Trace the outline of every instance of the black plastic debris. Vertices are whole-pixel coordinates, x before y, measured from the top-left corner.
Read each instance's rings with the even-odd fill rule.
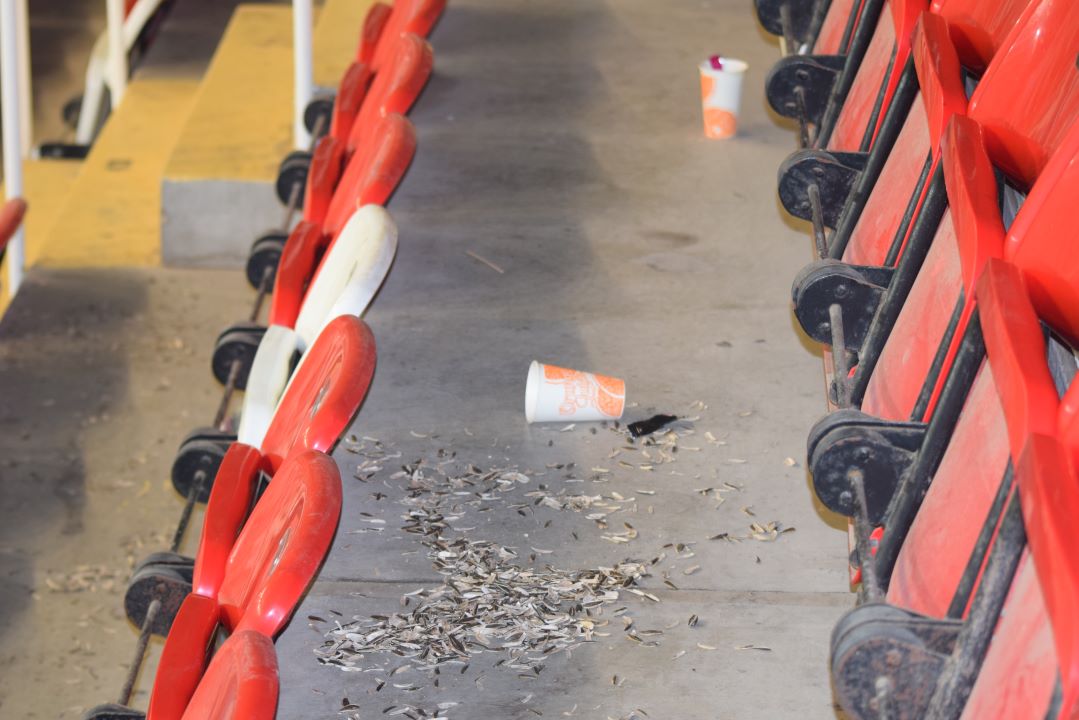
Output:
[[[647,419],[628,424],[627,427],[632,437],[636,438],[653,433],[679,418],[677,416],[662,414],[658,414]]]

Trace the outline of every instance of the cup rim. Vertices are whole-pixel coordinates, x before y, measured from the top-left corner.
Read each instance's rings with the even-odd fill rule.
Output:
[[[715,74],[741,74],[748,70],[748,63],[742,60],[734,58],[722,58],[724,66],[722,69],[716,69],[712,67],[708,59],[703,60],[699,65],[699,69],[704,72]]]

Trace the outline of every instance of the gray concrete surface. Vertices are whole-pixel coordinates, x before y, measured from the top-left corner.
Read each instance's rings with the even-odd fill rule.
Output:
[[[367,317],[380,346],[374,387],[351,432],[380,440],[394,458],[372,475],[349,442],[336,451],[345,484],[345,506],[335,546],[309,596],[278,643],[282,672],[281,719],[332,717],[347,699],[361,719],[410,704],[428,709],[447,702],[450,718],[621,717],[644,710],[652,718],[834,717],[826,661],[830,627],[853,599],[847,591],[843,524],[812,505],[802,464],[806,429],[823,410],[819,360],[806,351],[792,328],[787,302],[790,279],[809,256],[807,235],[783,224],[774,201],[775,169],[794,144],[790,131],[775,127],[764,110],[761,83],[777,52],[758,35],[750,9],[742,2],[672,4],[637,1],[605,3],[455,1],[434,35],[436,74],[412,115],[421,137],[416,162],[390,206],[400,225],[400,250],[390,277]],[[318,665],[313,654],[334,621],[407,611],[402,595],[442,582],[415,535],[401,532],[408,479],[393,476],[403,463],[439,462],[441,450],[479,468],[515,466],[533,479],[459,519],[463,536],[517,548],[522,566],[582,570],[669,553],[641,587],[661,599],[658,604],[627,592],[601,616],[619,624],[610,637],[549,660],[538,679],[496,666],[500,653],[477,654],[466,672],[444,671],[436,689],[428,672],[387,673],[407,662],[390,653],[366,655],[359,673]],[[527,426],[523,414],[524,380],[531,359],[625,377],[632,421],[659,411],[697,417],[674,463],[643,470],[640,452],[624,450],[625,438],[610,428]],[[714,51],[745,58],[750,65],[740,137],[727,143],[701,137],[696,61]],[[585,514],[532,506],[531,492],[542,482],[550,491],[629,498],[607,533],[629,521],[638,537],[613,545]],[[668,628],[655,648],[627,641],[612,608],[621,605],[640,627]],[[720,533],[747,539],[752,522],[796,528],[772,542],[709,540]],[[725,486],[722,505],[698,491],[708,486]],[[502,275],[465,254],[471,250],[505,270]],[[687,544],[694,556],[675,558],[677,542]],[[577,471],[557,471],[549,466],[572,462]]]
[[[190,180],[163,178],[161,184],[162,212],[161,240],[162,262],[171,267],[208,268],[242,270],[253,243],[267,232],[279,232],[286,210],[277,198],[271,182],[232,179]]]
[[[761,82],[778,51],[762,37],[744,0],[687,3],[454,0],[434,36],[436,73],[412,115],[421,138],[416,162],[390,206],[402,233],[396,265],[367,317],[379,342],[379,366],[370,396],[336,456],[342,471],[346,499],[335,545],[303,605],[277,644],[282,676],[279,718],[383,717],[405,705],[446,706],[448,718],[640,718],[834,717],[825,658],[830,627],[853,599],[846,586],[844,524],[812,504],[803,466],[805,430],[823,410],[820,362],[795,334],[787,305],[790,279],[811,254],[807,234],[784,224],[774,198],[775,168],[795,144],[790,130],[778,128],[764,109]],[[220,392],[207,369],[213,336],[230,319],[244,315],[252,294],[236,271],[35,272],[0,327],[0,614],[0,717],[76,717],[84,708],[115,697],[136,636],[119,609],[122,588],[132,561],[163,546],[181,506],[166,479],[175,446],[187,430],[206,421]],[[336,618],[410,611],[402,595],[442,582],[415,536],[401,532],[405,481],[394,475],[401,464],[440,461],[439,450],[482,468],[513,465],[531,477],[453,522],[467,538],[518,548],[520,566],[583,570],[667,554],[635,588],[655,595],[659,603],[625,591],[595,619],[612,623],[595,642],[550,657],[534,680],[499,665],[496,652],[475,655],[465,673],[449,669],[438,678],[413,670],[384,673],[407,663],[394,655],[371,654],[357,674],[318,664],[314,653]],[[523,416],[524,379],[532,358],[626,377],[632,421],[659,411],[685,415],[675,461],[653,466],[612,427],[527,426]],[[716,50],[750,61],[740,137],[714,143],[701,138],[696,62]],[[541,484],[548,493],[586,493],[617,509],[605,531],[584,514],[531,505]],[[625,615],[640,628],[660,629],[656,647],[630,642],[621,627]],[[378,437],[391,456],[374,472],[358,452]],[[771,541],[752,538],[750,524],[795,528]],[[631,523],[637,537],[616,545],[602,536],[623,530]],[[135,705],[145,707],[149,682],[141,682]],[[504,269],[500,274],[467,254],[470,250]]]
[[[78,718],[86,707],[116,700],[138,633],[124,618],[121,599],[131,565],[149,552],[166,549],[182,505],[167,479],[176,447],[187,431],[210,420],[220,392],[208,370],[214,332],[231,317],[240,317],[252,294],[234,273],[151,270],[33,271],[0,326],[0,617],[0,718]],[[135,702],[145,708],[149,683],[141,683]]]

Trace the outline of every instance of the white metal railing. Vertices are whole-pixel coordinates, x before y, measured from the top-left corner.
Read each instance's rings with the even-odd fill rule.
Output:
[[[112,107],[117,107],[122,100],[126,87],[128,73],[127,60],[127,45],[124,41],[124,35],[125,5],[124,0],[106,0],[107,36],[108,57],[107,64],[107,75],[111,92]]]
[[[294,60],[294,145],[296,149],[308,150],[310,138],[304,122],[304,110],[314,94],[312,35],[313,31],[312,0],[293,0],[293,38]]]
[[[29,126],[24,130],[23,116],[29,103],[28,94],[29,88],[23,80],[29,73],[29,68],[23,66],[28,53],[27,17],[25,0],[0,0],[0,121],[2,125],[3,160],[5,192],[8,199],[23,197],[23,161],[29,150]],[[6,247],[9,293],[14,296],[22,282],[25,259],[25,229],[20,223]]]
[[[110,90],[112,107],[116,107],[126,88],[129,71],[127,63],[129,54],[146,24],[162,4],[162,0],[138,0],[124,18],[122,1],[106,0],[108,28],[95,41],[87,67],[84,88],[75,137],[76,144],[90,145],[96,135],[101,118],[105,89]],[[115,18],[117,10],[112,7],[119,3],[120,21],[118,31]]]

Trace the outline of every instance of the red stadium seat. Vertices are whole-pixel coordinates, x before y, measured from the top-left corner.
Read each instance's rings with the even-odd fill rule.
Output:
[[[304,198],[304,220],[321,223],[338,185],[344,163],[350,165],[356,153],[369,151],[373,146],[396,148],[399,143],[400,122],[393,126],[386,126],[387,118],[407,113],[426,83],[431,71],[433,58],[430,47],[426,42],[414,35],[405,35],[397,43],[393,63],[376,76],[347,132],[332,135],[321,140],[311,161]],[[401,167],[402,174],[407,164],[407,160]],[[394,134],[386,138],[388,132]]]
[[[308,451],[293,456],[284,463],[253,510],[230,554],[225,577],[218,596],[222,623],[233,631],[254,630],[267,637],[274,637],[285,625],[317,572],[333,539],[341,509],[341,482],[336,463],[322,452]]]
[[[313,222],[301,221],[291,232],[282,252],[277,271],[269,315],[269,324],[292,327],[297,317],[312,273],[311,269],[317,267],[330,240],[323,232],[321,226]]]
[[[1021,562],[995,634],[999,638],[1006,639],[1006,643],[994,643],[986,656],[960,720],[980,720],[987,717],[1010,718],[1051,718],[1050,709],[1057,672],[1057,665],[1052,632],[1034,567],[1028,552]]]
[[[235,442],[227,451],[214,481],[204,517],[202,531],[194,566],[192,592],[212,599],[216,598],[225,574],[227,559],[250,510],[262,467],[262,456],[259,449]]]
[[[1042,0],[1029,5],[985,74],[969,103],[968,115],[984,127],[991,160],[1022,188],[1029,188],[1079,109],[1078,77],[1074,71],[1074,59],[1067,48],[1079,40],[1079,6],[1064,0]],[[913,111],[895,145],[858,222],[845,242],[843,259],[854,264],[891,265],[898,261],[915,223],[902,223],[903,217],[915,217],[928,189],[927,179],[933,177],[939,157],[939,136],[951,114],[958,111],[955,84],[944,95],[926,98],[926,108],[952,105],[952,112],[936,112],[934,126],[917,133],[911,123],[918,120]],[[916,57],[942,57],[940,31],[925,34],[926,43],[938,46],[938,50],[919,51]],[[1060,79],[1051,90],[1029,81],[1032,75],[1043,73]],[[911,198],[911,213],[896,197]],[[912,168],[907,158],[920,158],[924,164]],[[946,73],[955,83],[957,65]]]
[[[976,293],[988,360],[974,383],[938,469],[899,553],[887,596],[890,602],[932,616],[943,617],[947,612],[954,592],[1003,481],[1011,457],[1018,457],[1030,432],[1054,432],[1059,401],[1046,360],[1046,348],[1039,323],[1017,270],[996,259],[987,263]],[[951,611],[963,613],[965,601]],[[948,531],[939,530],[944,522]]]
[[[373,59],[380,39],[396,7],[378,1],[370,7],[364,20],[361,30],[360,41],[357,47],[356,61],[369,66]]]
[[[996,258],[988,262],[976,288],[987,359],[949,443],[947,452],[905,539],[888,585],[887,606],[866,604],[841,620],[833,646],[838,695],[854,716],[861,716],[867,697],[857,691],[860,668],[872,667],[874,655],[909,652],[930,663],[928,670],[907,665],[890,676],[893,697],[905,699],[904,717],[953,707],[956,715],[966,706],[964,717],[1046,718],[1058,669],[1063,679],[1063,717],[1070,717],[1079,677],[1079,619],[1073,597],[1079,589],[1079,567],[1073,553],[1072,531],[1079,506],[1079,491],[1069,454],[1055,436],[1059,416],[1070,412],[1070,403],[1061,403],[1047,365],[1042,327],[1027,294],[1020,269]],[[958,675],[975,676],[980,666],[982,675],[968,700],[966,684],[948,682]],[[1025,542],[1039,582],[1034,585],[1030,561],[1019,559]],[[992,626],[1000,617],[996,634],[990,641]],[[895,529],[886,521],[885,539]],[[983,649],[990,646],[983,666]]]
[[[338,91],[335,99],[332,117],[328,135],[342,142],[346,140],[361,107],[373,78],[373,74],[368,65],[361,62],[354,62],[349,66],[338,87]]]
[[[27,209],[27,202],[21,198],[14,198],[5,202],[0,209],[0,250],[3,250],[22,222]]]
[[[229,551],[216,599],[192,592],[181,605],[165,643],[150,703],[149,719],[172,720],[190,716],[191,708],[203,708],[198,695],[205,692],[204,685],[228,642],[220,649],[203,677],[215,635],[220,625],[237,637],[254,632],[268,639],[274,637],[288,620],[324,558],[334,534],[341,508],[341,478],[333,460],[317,451],[299,453],[286,461],[265,491]]]
[[[959,416],[963,394],[940,413],[936,404],[953,382],[953,364],[970,338],[969,324],[975,310],[975,279],[1004,248],[1003,230],[994,199],[992,175],[975,123],[967,118],[954,118],[946,141],[952,208],[936,237],[935,245],[891,331],[869,380],[861,415],[891,421],[928,420],[930,429],[943,422],[944,432],[957,432],[953,440],[963,442],[960,426],[980,427],[979,442],[986,442],[986,434],[1002,427],[999,404],[995,404],[985,372],[974,383],[966,408]],[[1074,338],[1076,323],[1067,310],[1073,288],[1066,282],[1053,279],[1073,277],[1075,262],[1062,243],[1059,229],[1064,226],[1063,205],[1078,192],[1079,176],[1075,160],[1079,155],[1079,122],[1043,171],[1007,235],[1012,258],[1020,269],[1029,274],[1032,289],[1043,278],[1043,293],[1034,297],[1038,312],[1067,339]],[[952,462],[946,453],[943,460],[933,460],[924,472],[926,483],[935,471],[939,474],[925,501],[932,505],[937,494],[946,508],[956,495],[946,495],[949,483],[938,478],[941,472],[947,478]],[[824,449],[813,449],[810,464],[816,488],[826,502],[830,480]],[[984,457],[956,455],[955,466],[965,473],[969,463],[986,463],[993,468],[982,481],[993,485],[1004,470],[988,450]],[[893,559],[908,527],[901,523],[886,530],[882,546],[886,556]],[[1037,366],[1041,341],[1037,331],[1030,333],[1027,361],[1019,366]],[[819,422],[813,436],[823,435],[836,420],[828,416]],[[1019,416],[1023,404],[1013,403],[1012,422]],[[1001,388],[1035,386],[1012,383]],[[936,597],[937,609],[946,600]],[[857,372],[869,365],[863,360]],[[998,356],[996,374],[1003,360]],[[941,420],[956,415],[959,420]],[[975,527],[966,534],[978,534]]]
[[[857,21],[857,12],[861,10],[864,0],[856,3],[855,0],[832,0],[815,41],[813,49],[814,54],[829,55],[846,54],[850,39]]]
[[[321,220],[321,228],[317,221],[300,222],[293,230],[286,242],[277,271],[269,318],[270,324],[293,327],[306,291],[327,249],[355,211],[366,204],[384,205],[400,182],[411,161],[416,149],[415,131],[410,121],[401,115],[394,114],[382,119],[376,132],[376,141],[367,144],[351,158]]]
[[[330,134],[320,139],[316,145],[307,177],[304,199],[303,221],[320,225],[323,221],[343,172],[345,156],[343,143]]]
[[[181,720],[273,720],[276,715],[279,686],[277,658],[272,641],[267,637],[256,632],[240,631],[232,635],[215,654],[192,697]]]
[[[166,641],[158,666],[150,699],[147,720],[180,720],[206,669],[210,651],[219,623],[218,603],[213,599],[192,594],[185,599],[178,612]]]
[[[393,52],[376,75],[347,138],[346,152],[350,156],[377,135],[379,122],[385,117],[392,114],[406,114],[415,102],[430,76],[433,66],[433,53],[430,45],[416,34],[404,34],[386,47]]]
[[[829,127],[829,117],[825,116],[821,140],[826,140],[827,148],[838,150],[868,150],[890,103],[911,52],[915,25],[920,14],[928,9],[928,0],[889,0],[877,23],[875,31],[841,108],[836,110],[834,127]]]
[[[376,357],[375,341],[369,327],[356,316],[338,316],[329,323],[305,354],[300,366],[296,370],[280,402],[262,444],[262,451],[270,472],[274,474],[291,454],[307,450],[330,452],[365,398],[374,372]]]
[[[376,126],[371,140],[358,149],[346,166],[339,184],[327,209],[323,227],[326,234],[334,238],[356,209],[367,204],[385,205],[399,184],[415,153],[417,143],[414,126],[404,115],[392,114],[381,119]]]
[[[365,21],[365,31],[358,53],[358,59],[369,63],[375,72],[380,72],[385,64],[393,61],[393,45],[401,36],[410,34],[422,38],[427,37],[445,9],[447,0],[395,0],[392,9],[381,28],[377,33],[378,40],[372,51]],[[377,24],[386,11],[377,10],[375,6],[369,13],[376,16],[371,25]],[[368,60],[364,60],[367,52],[371,53]],[[375,35],[373,27],[370,34]]]

